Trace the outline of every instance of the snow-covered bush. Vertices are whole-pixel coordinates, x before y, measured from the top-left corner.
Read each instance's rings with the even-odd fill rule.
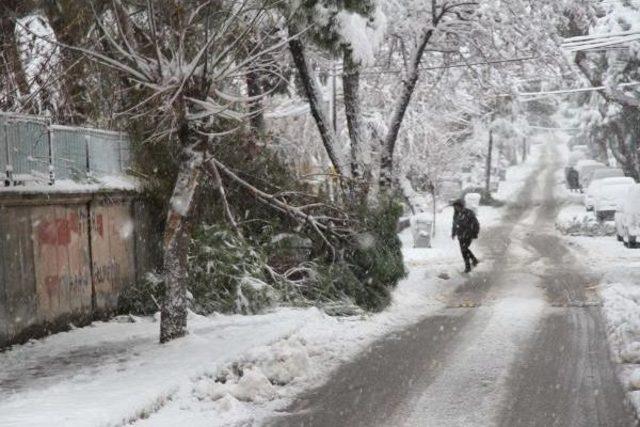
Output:
[[[266,256],[243,239],[225,227],[218,225],[203,225],[197,229],[192,238],[190,246],[188,267],[189,271],[188,286],[191,309],[198,314],[210,314],[214,312],[250,314],[258,312],[278,301],[279,295],[266,275],[267,269]],[[148,273],[143,280],[125,289],[119,299],[119,312],[149,315],[159,310],[165,293],[165,288],[161,277]]]
[[[376,311],[384,308],[390,303],[390,292],[406,274],[401,248],[401,243],[396,233],[396,227],[399,219],[402,214],[402,206],[391,199],[376,207],[364,207],[360,209],[359,215],[362,222],[360,233],[345,251],[344,261],[362,286],[353,288],[355,302],[363,308]]]
[[[118,312],[124,314],[129,314],[150,315],[160,310],[160,306],[165,290],[161,277],[149,271],[138,283],[125,287],[119,296],[118,301]]]
[[[606,222],[602,223],[597,221],[593,216],[585,215],[581,217],[576,216],[556,221],[556,227],[562,234],[574,236],[611,236],[616,234],[615,225],[611,222]]]
[[[242,238],[228,229],[218,225],[203,225],[195,232],[191,242],[189,253],[189,289],[193,297],[192,308],[196,313],[205,314],[216,312],[255,313],[272,304],[277,298],[277,292],[268,282],[266,275],[266,256]]]

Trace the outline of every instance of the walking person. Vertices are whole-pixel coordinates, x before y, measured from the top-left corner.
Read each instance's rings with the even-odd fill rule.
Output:
[[[458,238],[463,259],[465,263],[465,273],[470,273],[473,264],[474,267],[478,265],[479,261],[470,249],[470,246],[473,240],[478,238],[480,227],[479,223],[475,214],[472,210],[465,207],[463,200],[457,200],[453,203],[454,211],[452,234],[452,239]]]

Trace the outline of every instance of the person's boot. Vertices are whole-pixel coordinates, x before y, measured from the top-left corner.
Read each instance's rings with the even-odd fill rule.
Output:
[[[473,267],[477,267],[480,262],[477,258],[474,258],[472,261],[472,263]]]
[[[471,266],[468,264],[467,263],[464,271],[464,273],[467,273],[471,272]]]

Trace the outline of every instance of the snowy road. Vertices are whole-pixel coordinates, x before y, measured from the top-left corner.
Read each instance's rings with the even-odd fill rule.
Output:
[[[481,426],[488,425],[515,426],[636,426],[636,418],[624,401],[625,394],[617,379],[610,357],[598,300],[592,290],[593,280],[555,232],[554,221],[563,202],[554,193],[557,171],[561,166],[555,147],[548,146],[538,169],[532,173],[520,194],[507,208],[501,226],[483,232],[481,243],[486,254],[495,261],[490,271],[474,273],[451,297],[446,309],[399,333],[392,334],[378,341],[356,360],[342,366],[325,385],[300,398],[284,414],[267,422],[273,426]]]

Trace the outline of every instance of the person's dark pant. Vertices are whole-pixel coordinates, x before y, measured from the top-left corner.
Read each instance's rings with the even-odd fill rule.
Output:
[[[477,259],[470,249],[470,246],[473,240],[469,238],[460,238],[459,240],[462,256],[464,260],[466,269],[470,271],[472,262],[475,266],[478,263]]]

